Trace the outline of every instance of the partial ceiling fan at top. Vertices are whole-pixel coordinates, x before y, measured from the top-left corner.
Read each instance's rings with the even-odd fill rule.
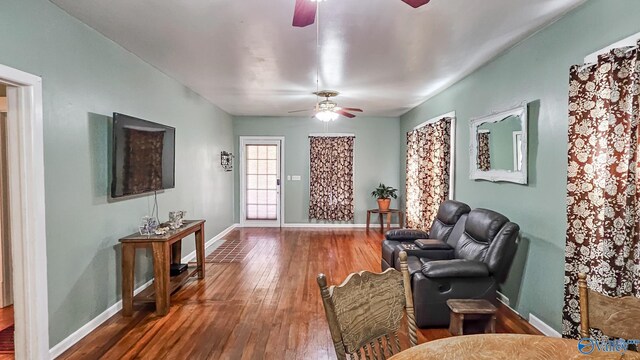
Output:
[[[338,119],[340,115],[350,118],[354,118],[357,116],[350,112],[363,112],[363,110],[358,108],[344,107],[338,107],[336,102],[329,99],[340,94],[336,91],[328,90],[323,90],[312,93],[319,97],[323,97],[326,99],[317,103],[314,109],[309,109],[289,111],[290,114],[294,113],[311,111],[315,111],[314,117],[321,121],[325,122],[334,121]]]
[[[305,27],[310,25],[315,22],[317,6],[316,2],[321,2],[325,0],[296,0],[293,21],[292,25],[295,27]],[[430,0],[400,0],[414,8],[420,7],[430,2]]]

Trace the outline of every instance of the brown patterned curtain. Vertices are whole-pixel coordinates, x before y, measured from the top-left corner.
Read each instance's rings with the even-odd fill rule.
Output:
[[[162,157],[165,132],[161,131],[149,131],[127,128],[125,128],[126,145],[128,150],[125,152],[123,188],[125,194],[134,194],[162,188]]]
[[[407,133],[406,196],[407,227],[411,228],[428,230],[436,215],[439,205],[449,198],[450,169],[451,123],[451,118],[443,118],[443,119]]]
[[[565,290],[563,316],[563,336],[578,338],[579,310],[577,283],[577,274],[581,272],[588,273],[588,286],[593,290],[609,296],[640,296],[640,248],[638,223],[640,219],[638,176],[638,137],[640,74],[639,50],[618,49],[600,57],[597,64],[590,66],[575,66],[571,68],[569,91],[569,130],[567,204],[568,225],[565,258]]]
[[[354,137],[350,136],[330,137],[310,136],[310,192],[309,219],[336,221],[352,221],[354,217],[353,190],[353,155]]]
[[[482,171],[488,171],[491,169],[490,146],[490,132],[480,132],[477,134],[478,138],[477,140],[478,146],[477,163],[478,161],[478,169]]]

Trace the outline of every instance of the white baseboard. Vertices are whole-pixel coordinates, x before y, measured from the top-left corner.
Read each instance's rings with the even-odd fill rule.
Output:
[[[513,311],[517,313],[514,309],[510,307],[510,299],[505,295],[499,291],[497,291],[497,299],[503,304],[508,307]]]
[[[332,223],[286,223],[281,225],[284,228],[366,228],[366,224],[361,224],[339,223],[336,224]],[[370,229],[375,230],[379,229],[379,224],[370,224]],[[391,224],[392,229],[394,227],[396,228],[400,226],[397,224]]]
[[[534,315],[530,313],[529,316],[529,323],[544,334],[544,335],[552,337],[556,337],[558,338],[562,337],[561,334],[554,329],[550,326]]]
[[[49,351],[50,359],[54,359],[59,356],[114,315],[122,309],[122,300],[120,300],[110,307],[60,342],[54,346]],[[238,226],[238,224],[233,224],[205,243],[205,251],[227,234]],[[134,296],[153,284],[153,278],[136,289],[134,291]],[[195,249],[192,253],[188,254],[182,258],[183,263],[194,259],[196,255]]]
[[[50,359],[54,359],[59,356],[72,346],[94,330],[103,323],[122,309],[122,300],[120,300],[90,321],[53,347],[49,351]],[[154,279],[152,279],[142,285],[134,290],[134,296],[138,294],[145,289],[152,285]]]

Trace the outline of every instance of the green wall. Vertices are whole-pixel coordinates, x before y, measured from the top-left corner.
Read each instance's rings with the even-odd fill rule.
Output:
[[[233,223],[232,206],[233,174],[222,172],[219,163],[219,151],[232,149],[232,120],[230,116],[196,94],[67,14],[46,0],[0,0],[0,63],[43,77],[46,212],[50,341],[51,347],[120,300],[120,249],[117,239],[136,230],[142,216],[149,213],[152,204],[150,196],[118,201],[108,200],[109,176],[110,115],[115,111],[140,117],[176,127],[177,142],[176,159],[176,188],[159,194],[160,218],[166,220],[169,210],[187,209],[189,218],[207,218],[207,240]],[[137,258],[137,285],[145,282],[151,277],[150,255],[139,250]],[[182,252],[190,253],[194,248],[191,241]]]
[[[467,202],[473,207],[485,207],[503,213],[521,226],[524,238],[519,247],[509,278],[502,290],[511,299],[511,303],[524,317],[532,313],[559,331],[561,330],[561,314],[563,301],[564,255],[566,223],[566,195],[568,86],[569,66],[583,62],[585,56],[623,38],[640,31],[640,0],[591,0],[564,18],[526,40],[456,84],[401,117],[402,138],[416,124],[440,114],[455,110],[457,117],[456,191],[455,198]],[[469,119],[514,106],[524,100],[529,101],[529,185],[522,185],[469,180]],[[402,160],[406,151],[403,144],[401,155]]]
[[[239,136],[262,135],[285,136],[285,169],[283,180],[285,196],[285,223],[309,223],[308,215],[309,193],[309,144],[308,135],[314,133],[352,133],[356,136],[354,148],[354,193],[355,223],[362,224],[366,222],[366,210],[377,206],[375,199],[370,196],[371,191],[381,182],[389,186],[399,187],[399,122],[398,118],[357,117],[353,119],[341,118],[327,125],[308,117],[234,117],[233,125],[235,144],[235,153],[238,154]],[[235,193],[236,204],[235,219],[239,222],[239,186],[236,186]],[[286,181],[286,175],[302,175],[301,181]],[[235,172],[236,184],[239,184],[239,170]]]

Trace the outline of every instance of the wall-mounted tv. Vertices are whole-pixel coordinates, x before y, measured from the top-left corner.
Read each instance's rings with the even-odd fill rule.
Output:
[[[155,123],[119,113],[113,113],[113,143],[111,196],[114,198],[151,192],[175,187],[175,128]]]

